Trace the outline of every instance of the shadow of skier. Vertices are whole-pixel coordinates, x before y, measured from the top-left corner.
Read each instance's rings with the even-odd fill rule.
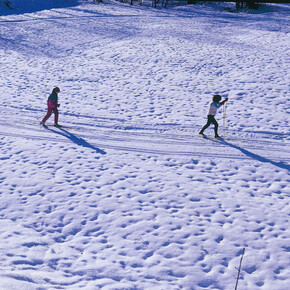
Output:
[[[253,159],[260,161],[260,162],[269,163],[280,168],[290,171],[290,165],[286,164],[283,162],[276,162],[264,157],[257,154],[251,152],[238,146],[223,140],[222,143],[228,146],[238,150],[240,151],[247,156]]]
[[[106,152],[94,146],[86,141],[82,138],[78,137],[70,132],[60,127],[61,128],[57,128],[61,131],[45,128],[50,131],[58,134],[67,138],[77,145],[95,150],[98,153],[104,155],[106,154]]]

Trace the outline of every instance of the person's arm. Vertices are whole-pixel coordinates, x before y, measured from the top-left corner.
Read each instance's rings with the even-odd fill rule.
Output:
[[[56,93],[54,93],[52,97],[53,101],[55,105],[55,107],[59,107],[60,105],[58,103],[58,97]]]
[[[48,100],[48,103],[50,103],[50,106],[53,108],[55,108],[59,106],[58,103],[58,98],[56,94],[54,93],[53,93],[49,96]]]
[[[225,105],[223,104],[228,101],[228,98],[224,99],[221,103],[221,105]]]

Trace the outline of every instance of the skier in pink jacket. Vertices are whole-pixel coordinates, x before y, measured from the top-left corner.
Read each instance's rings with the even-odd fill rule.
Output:
[[[221,103],[221,96],[219,95],[214,95],[213,97],[213,101],[210,106],[208,116],[208,120],[206,124],[201,130],[199,133],[201,136],[205,136],[203,132],[204,132],[205,128],[206,130],[211,124],[215,124],[214,125],[215,138],[221,139],[221,138],[218,134],[218,124],[215,118],[216,112],[217,114],[217,109],[221,107],[224,103],[228,101],[228,98],[224,99]]]
[[[40,123],[45,126],[45,123],[51,115],[53,111],[54,114],[54,126],[58,127],[61,125],[58,125],[58,107],[60,106],[58,103],[58,94],[60,91],[61,90],[57,87],[55,87],[52,92],[48,98],[47,103],[47,113],[46,115]]]

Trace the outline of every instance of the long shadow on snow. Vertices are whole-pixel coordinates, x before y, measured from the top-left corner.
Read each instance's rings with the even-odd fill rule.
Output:
[[[290,171],[290,165],[286,164],[283,162],[276,162],[264,157],[257,154],[251,152],[236,145],[230,143],[224,140],[223,141],[219,141],[211,140],[214,142],[222,143],[240,151],[247,156],[258,161],[266,163],[269,163],[280,168]]]
[[[78,1],[77,0],[55,1],[47,1],[41,0],[43,1],[29,1],[32,2],[28,5],[23,1],[19,3],[13,3],[10,5],[11,9],[10,9],[4,4],[0,4],[0,16],[5,15],[14,15],[26,13],[33,13],[38,11],[54,9],[62,8],[66,8],[79,5]]]
[[[65,137],[72,141],[74,143],[80,146],[92,149],[96,151],[96,152],[101,154],[104,155],[106,154],[106,152],[92,145],[86,141],[82,138],[80,138],[73,134],[62,128],[59,128],[62,132],[48,128],[47,126],[46,128],[47,130]]]
[[[261,162],[267,163],[271,163],[271,164],[280,168],[285,169],[289,171],[290,171],[290,165],[286,164],[282,162],[275,162],[271,160],[257,154],[251,152],[236,145],[229,143],[225,141],[222,143],[224,143],[229,146],[236,149],[240,150],[243,154],[247,155],[247,156],[257,160]]]

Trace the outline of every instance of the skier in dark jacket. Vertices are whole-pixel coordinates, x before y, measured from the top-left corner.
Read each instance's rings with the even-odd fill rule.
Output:
[[[221,138],[218,134],[218,124],[215,118],[216,112],[217,114],[217,109],[221,107],[224,103],[228,101],[228,98],[225,99],[221,102],[220,103],[221,97],[220,95],[214,95],[213,97],[213,101],[210,105],[210,106],[208,114],[208,120],[206,124],[201,130],[199,133],[200,135],[205,136],[203,132],[204,132],[205,128],[206,130],[211,124],[215,124],[214,125],[215,138],[221,139]]]
[[[48,98],[47,103],[47,113],[46,115],[41,122],[42,125],[45,125],[45,123],[51,115],[53,111],[54,114],[54,126],[59,127],[58,122],[58,107],[60,106],[58,103],[58,94],[60,91],[61,90],[57,87],[55,87],[52,92]]]

